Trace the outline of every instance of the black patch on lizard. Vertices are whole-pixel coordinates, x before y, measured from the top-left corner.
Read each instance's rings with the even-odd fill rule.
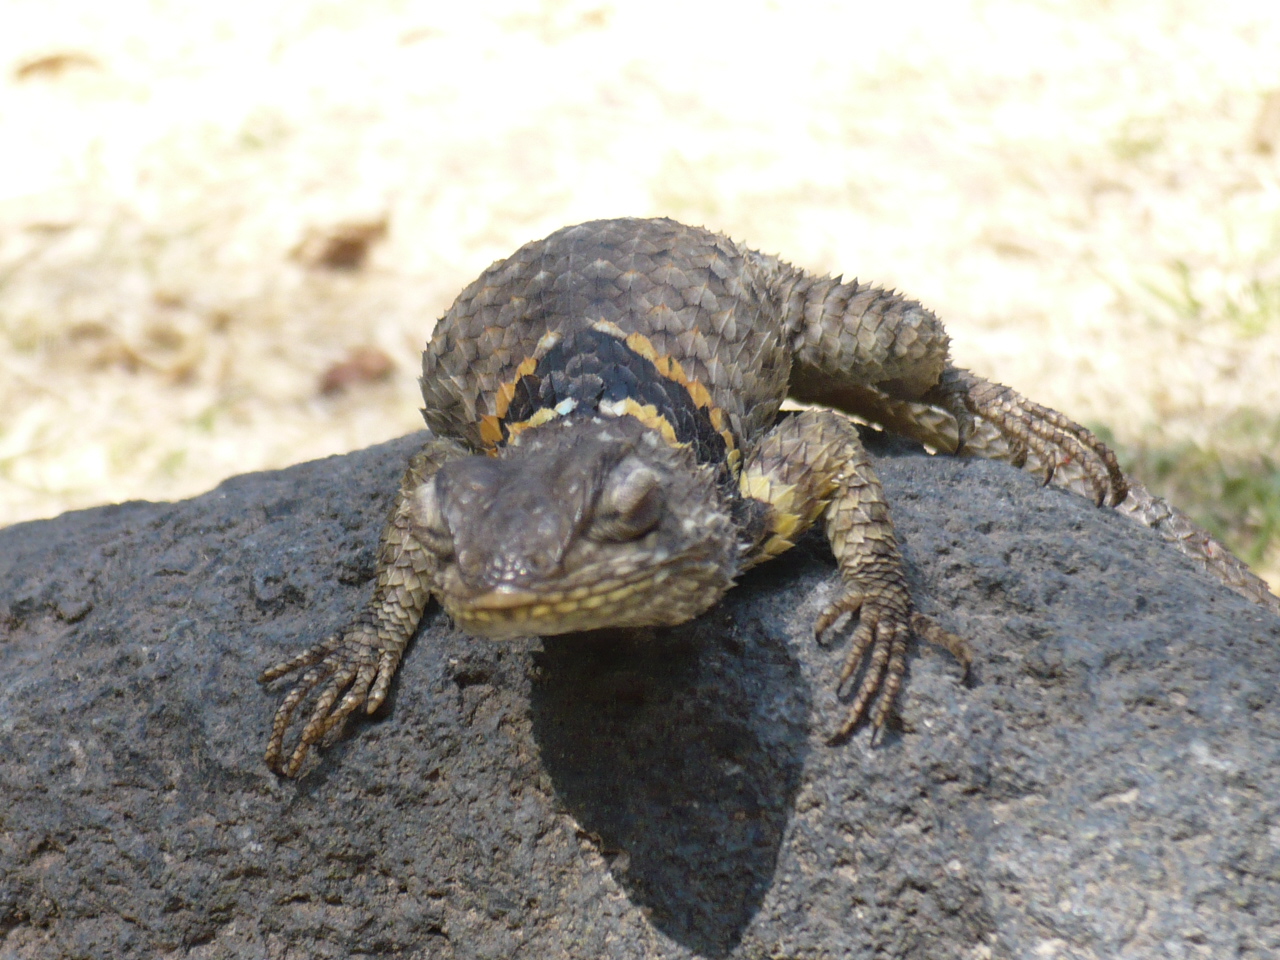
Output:
[[[524,423],[541,410],[554,407],[568,400],[576,402],[572,416],[597,416],[600,404],[632,399],[636,404],[652,406],[671,427],[679,444],[690,444],[699,462],[718,465],[730,481],[725,439],[713,425],[707,410],[695,403],[685,385],[662,375],[656,366],[617,337],[594,328],[572,332],[548,350],[538,362],[534,372],[519,378],[501,426],[504,445],[510,437],[509,425]]]

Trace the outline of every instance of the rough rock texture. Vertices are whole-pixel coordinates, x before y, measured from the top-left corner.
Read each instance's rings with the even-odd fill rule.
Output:
[[[191,502],[103,507],[0,532],[0,957],[459,957],[1262,958],[1280,954],[1280,621],[1201,576],[1151,532],[1003,465],[893,452],[878,460],[921,608],[972,641],[979,659],[967,686],[947,656],[925,648],[913,659],[898,724],[874,747],[865,732],[838,749],[823,740],[841,714],[831,692],[842,655],[813,644],[810,625],[833,587],[832,562],[818,539],[749,575],[712,614],[675,631],[496,644],[468,639],[429,614],[381,719],[356,723],[299,783],[268,773],[260,756],[279,695],[256,686],[257,671],[347,622],[365,597],[381,520],[415,437],[356,454],[232,480]]]

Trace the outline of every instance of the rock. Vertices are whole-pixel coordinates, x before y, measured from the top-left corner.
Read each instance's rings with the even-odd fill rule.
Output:
[[[1152,532],[1000,464],[888,451],[879,461],[921,608],[972,641],[978,659],[968,680],[944,653],[923,647],[913,658],[897,724],[873,746],[865,729],[839,748],[824,742],[841,713],[832,691],[844,650],[815,645],[810,626],[833,586],[834,566],[818,537],[751,574],[708,616],[677,630],[498,643],[468,639],[429,613],[381,717],[358,722],[296,782],[277,780],[260,759],[279,694],[255,683],[258,671],[346,623],[369,593],[375,541],[402,465],[418,440],[412,436],[354,454],[231,480],[187,503],[125,503],[0,530],[0,958],[496,957],[1257,958],[1280,955],[1280,621],[1203,577]]]

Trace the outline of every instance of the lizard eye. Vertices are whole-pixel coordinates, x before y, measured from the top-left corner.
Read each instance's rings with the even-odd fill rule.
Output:
[[[637,539],[657,526],[665,510],[665,499],[658,474],[648,467],[636,461],[624,461],[609,477],[596,504],[594,522],[589,536],[598,541],[625,541]]]
[[[437,477],[433,477],[415,489],[410,508],[415,532],[429,549],[438,556],[445,557],[452,555],[453,549],[452,535],[441,507],[439,487]]]

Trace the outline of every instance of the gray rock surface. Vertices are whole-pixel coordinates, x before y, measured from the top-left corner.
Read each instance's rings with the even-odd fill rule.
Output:
[[[833,584],[834,568],[818,538],[748,576],[723,605],[690,626],[641,637],[610,635],[497,644],[469,639],[429,613],[381,717],[356,723],[298,783],[276,779],[260,760],[279,693],[258,687],[257,672],[348,621],[368,592],[378,528],[413,437],[352,455],[234,479],[187,503],[106,506],[0,532],[0,958],[518,957],[1073,958],[1258,958],[1280,956],[1280,621],[1204,578],[1150,532],[1003,465],[893,452],[879,460],[921,607],[972,641],[979,658],[967,682],[946,655],[925,647],[913,658],[897,726],[873,746],[865,729],[841,748],[823,742],[840,709],[831,691],[844,651],[814,644],[810,626]]]

